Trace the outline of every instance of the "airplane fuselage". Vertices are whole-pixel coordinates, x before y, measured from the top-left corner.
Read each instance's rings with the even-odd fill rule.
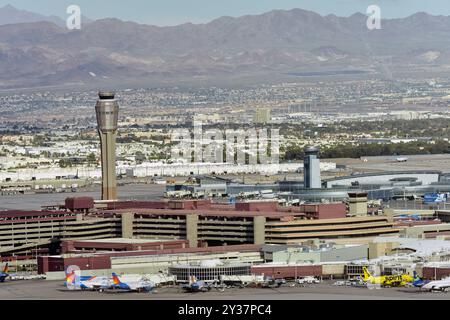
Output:
[[[442,281],[444,280],[441,280],[437,281],[432,281],[428,283],[427,283],[421,287],[422,290],[435,291],[447,291],[450,287],[450,280]]]
[[[210,287],[205,284],[207,283],[201,282],[195,282],[189,285],[184,287],[185,290],[192,292],[197,292],[210,290]]]
[[[404,286],[408,283],[414,282],[413,281],[412,277],[411,277],[407,275],[388,275],[390,276],[385,276],[373,277],[369,278],[367,282],[371,283],[372,284],[378,284],[383,286],[390,287]]]

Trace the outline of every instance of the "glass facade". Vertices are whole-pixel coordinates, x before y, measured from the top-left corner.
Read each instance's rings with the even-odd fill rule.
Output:
[[[179,266],[169,267],[169,275],[173,275],[177,277],[177,282],[188,282],[190,276],[195,276],[198,280],[210,282],[220,280],[220,276],[225,275],[251,275],[251,265],[247,264],[240,264],[238,265],[222,265],[213,267],[193,266]]]
[[[346,265],[345,268],[345,275],[349,278],[354,278],[358,277],[363,276],[364,272],[363,271],[363,267],[369,267],[366,265]]]

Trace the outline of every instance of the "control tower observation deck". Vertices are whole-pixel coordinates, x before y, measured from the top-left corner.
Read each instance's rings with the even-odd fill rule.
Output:
[[[119,106],[115,98],[115,92],[99,92],[99,99],[96,105],[96,114],[101,145],[101,156],[102,178],[102,200],[117,200],[116,168],[116,139],[117,135]]]

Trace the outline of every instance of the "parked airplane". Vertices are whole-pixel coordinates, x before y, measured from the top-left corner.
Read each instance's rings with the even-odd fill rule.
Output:
[[[143,291],[150,292],[155,288],[155,284],[151,281],[143,279],[134,280],[125,282],[122,282],[117,274],[113,273],[112,272],[113,286],[113,287],[119,289],[127,291],[135,291],[139,292]]]
[[[196,277],[194,276],[190,276],[189,279],[189,284],[183,286],[182,288],[187,291],[190,292],[203,292],[210,291],[211,289],[211,285],[203,281],[198,281]]]
[[[419,277],[416,271],[414,271],[414,281],[412,282],[412,286],[421,288],[422,287],[426,284],[430,282],[431,281],[424,280]]]
[[[77,280],[82,281],[86,281],[92,278],[94,276],[88,275],[84,275],[86,276],[79,275],[81,276],[77,276]],[[68,276],[74,272],[75,271],[67,269],[65,272],[66,276],[66,279],[64,285],[67,286],[67,279],[70,277]]]
[[[0,282],[4,282],[7,277],[9,276],[8,272],[9,270],[8,263],[6,263],[5,266],[0,274]]]
[[[448,277],[446,278],[441,280],[431,281],[425,284],[420,288],[423,290],[427,290],[431,292],[434,291],[440,291],[444,292],[447,291],[448,288],[450,288],[450,277]]]
[[[76,275],[75,271],[73,271],[67,275],[66,280],[66,285],[68,289],[77,290],[93,290],[102,291],[108,289],[112,287],[111,280],[107,277],[99,277],[95,276],[88,278],[90,279],[83,280],[78,276]]]
[[[433,203],[441,203],[446,201],[447,199],[447,195],[445,194],[439,194],[435,193],[433,194],[426,194],[425,193],[423,202],[426,204]]]
[[[366,284],[376,285],[380,285],[385,287],[404,286],[409,283],[413,283],[414,281],[413,277],[407,274],[398,275],[378,276],[372,276],[366,267],[363,267],[364,277],[363,279]]]

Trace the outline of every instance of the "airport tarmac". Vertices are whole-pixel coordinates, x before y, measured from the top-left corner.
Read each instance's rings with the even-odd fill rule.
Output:
[[[0,210],[40,210],[42,205],[53,205],[63,203],[67,197],[92,197],[95,199],[101,199],[101,189],[100,185],[92,186],[92,187],[87,191],[56,193],[14,195],[0,196]],[[128,185],[118,186],[120,200],[158,200],[163,196],[165,189],[165,185],[151,184],[132,184]]]
[[[404,300],[427,299],[436,300],[441,299],[450,300],[450,293],[433,292],[435,293],[423,292],[416,288],[393,288],[369,289],[362,287],[343,287],[333,286],[333,281],[327,281],[320,284],[303,287],[292,287],[288,285],[278,288],[232,288],[221,292],[215,289],[205,293],[184,293],[179,287],[159,288],[153,293],[133,293],[117,291],[98,292],[86,291],[73,291],[65,288],[62,281],[31,280],[27,281],[6,282],[0,284],[0,300],[194,300],[320,300]]]
[[[417,155],[403,156],[409,159],[407,162],[396,162],[397,156],[364,157],[360,159],[351,159],[347,158],[339,159],[322,159],[322,161],[327,161],[334,162],[339,165],[345,165],[348,171],[355,173],[363,173],[391,171],[439,170],[437,171],[450,172],[450,154],[439,154],[435,155]],[[64,202],[65,198],[75,196],[79,197],[84,196],[89,196],[95,199],[99,199],[101,195],[100,185],[95,185],[85,191],[61,193],[18,195],[0,196],[0,210],[39,210],[44,205],[52,205]],[[131,184],[118,187],[119,199],[124,200],[155,200],[159,199],[163,196],[166,185],[150,184]],[[245,175],[245,183],[272,183],[277,180],[289,179],[298,180],[302,180],[302,173],[288,173],[271,176],[255,175]],[[222,177],[233,179],[239,181],[243,179],[243,175],[230,175]],[[322,178],[324,179],[333,177],[323,171]],[[183,181],[179,176],[176,180]]]
[[[421,155],[381,156],[365,157],[354,159],[345,158],[341,159],[324,159],[321,161],[327,161],[334,162],[339,165],[344,165],[349,169],[355,173],[361,173],[389,171],[405,171],[428,170],[436,170],[444,172],[450,172],[450,154],[435,154],[433,155]],[[407,158],[407,162],[398,162],[396,159],[400,157]]]

